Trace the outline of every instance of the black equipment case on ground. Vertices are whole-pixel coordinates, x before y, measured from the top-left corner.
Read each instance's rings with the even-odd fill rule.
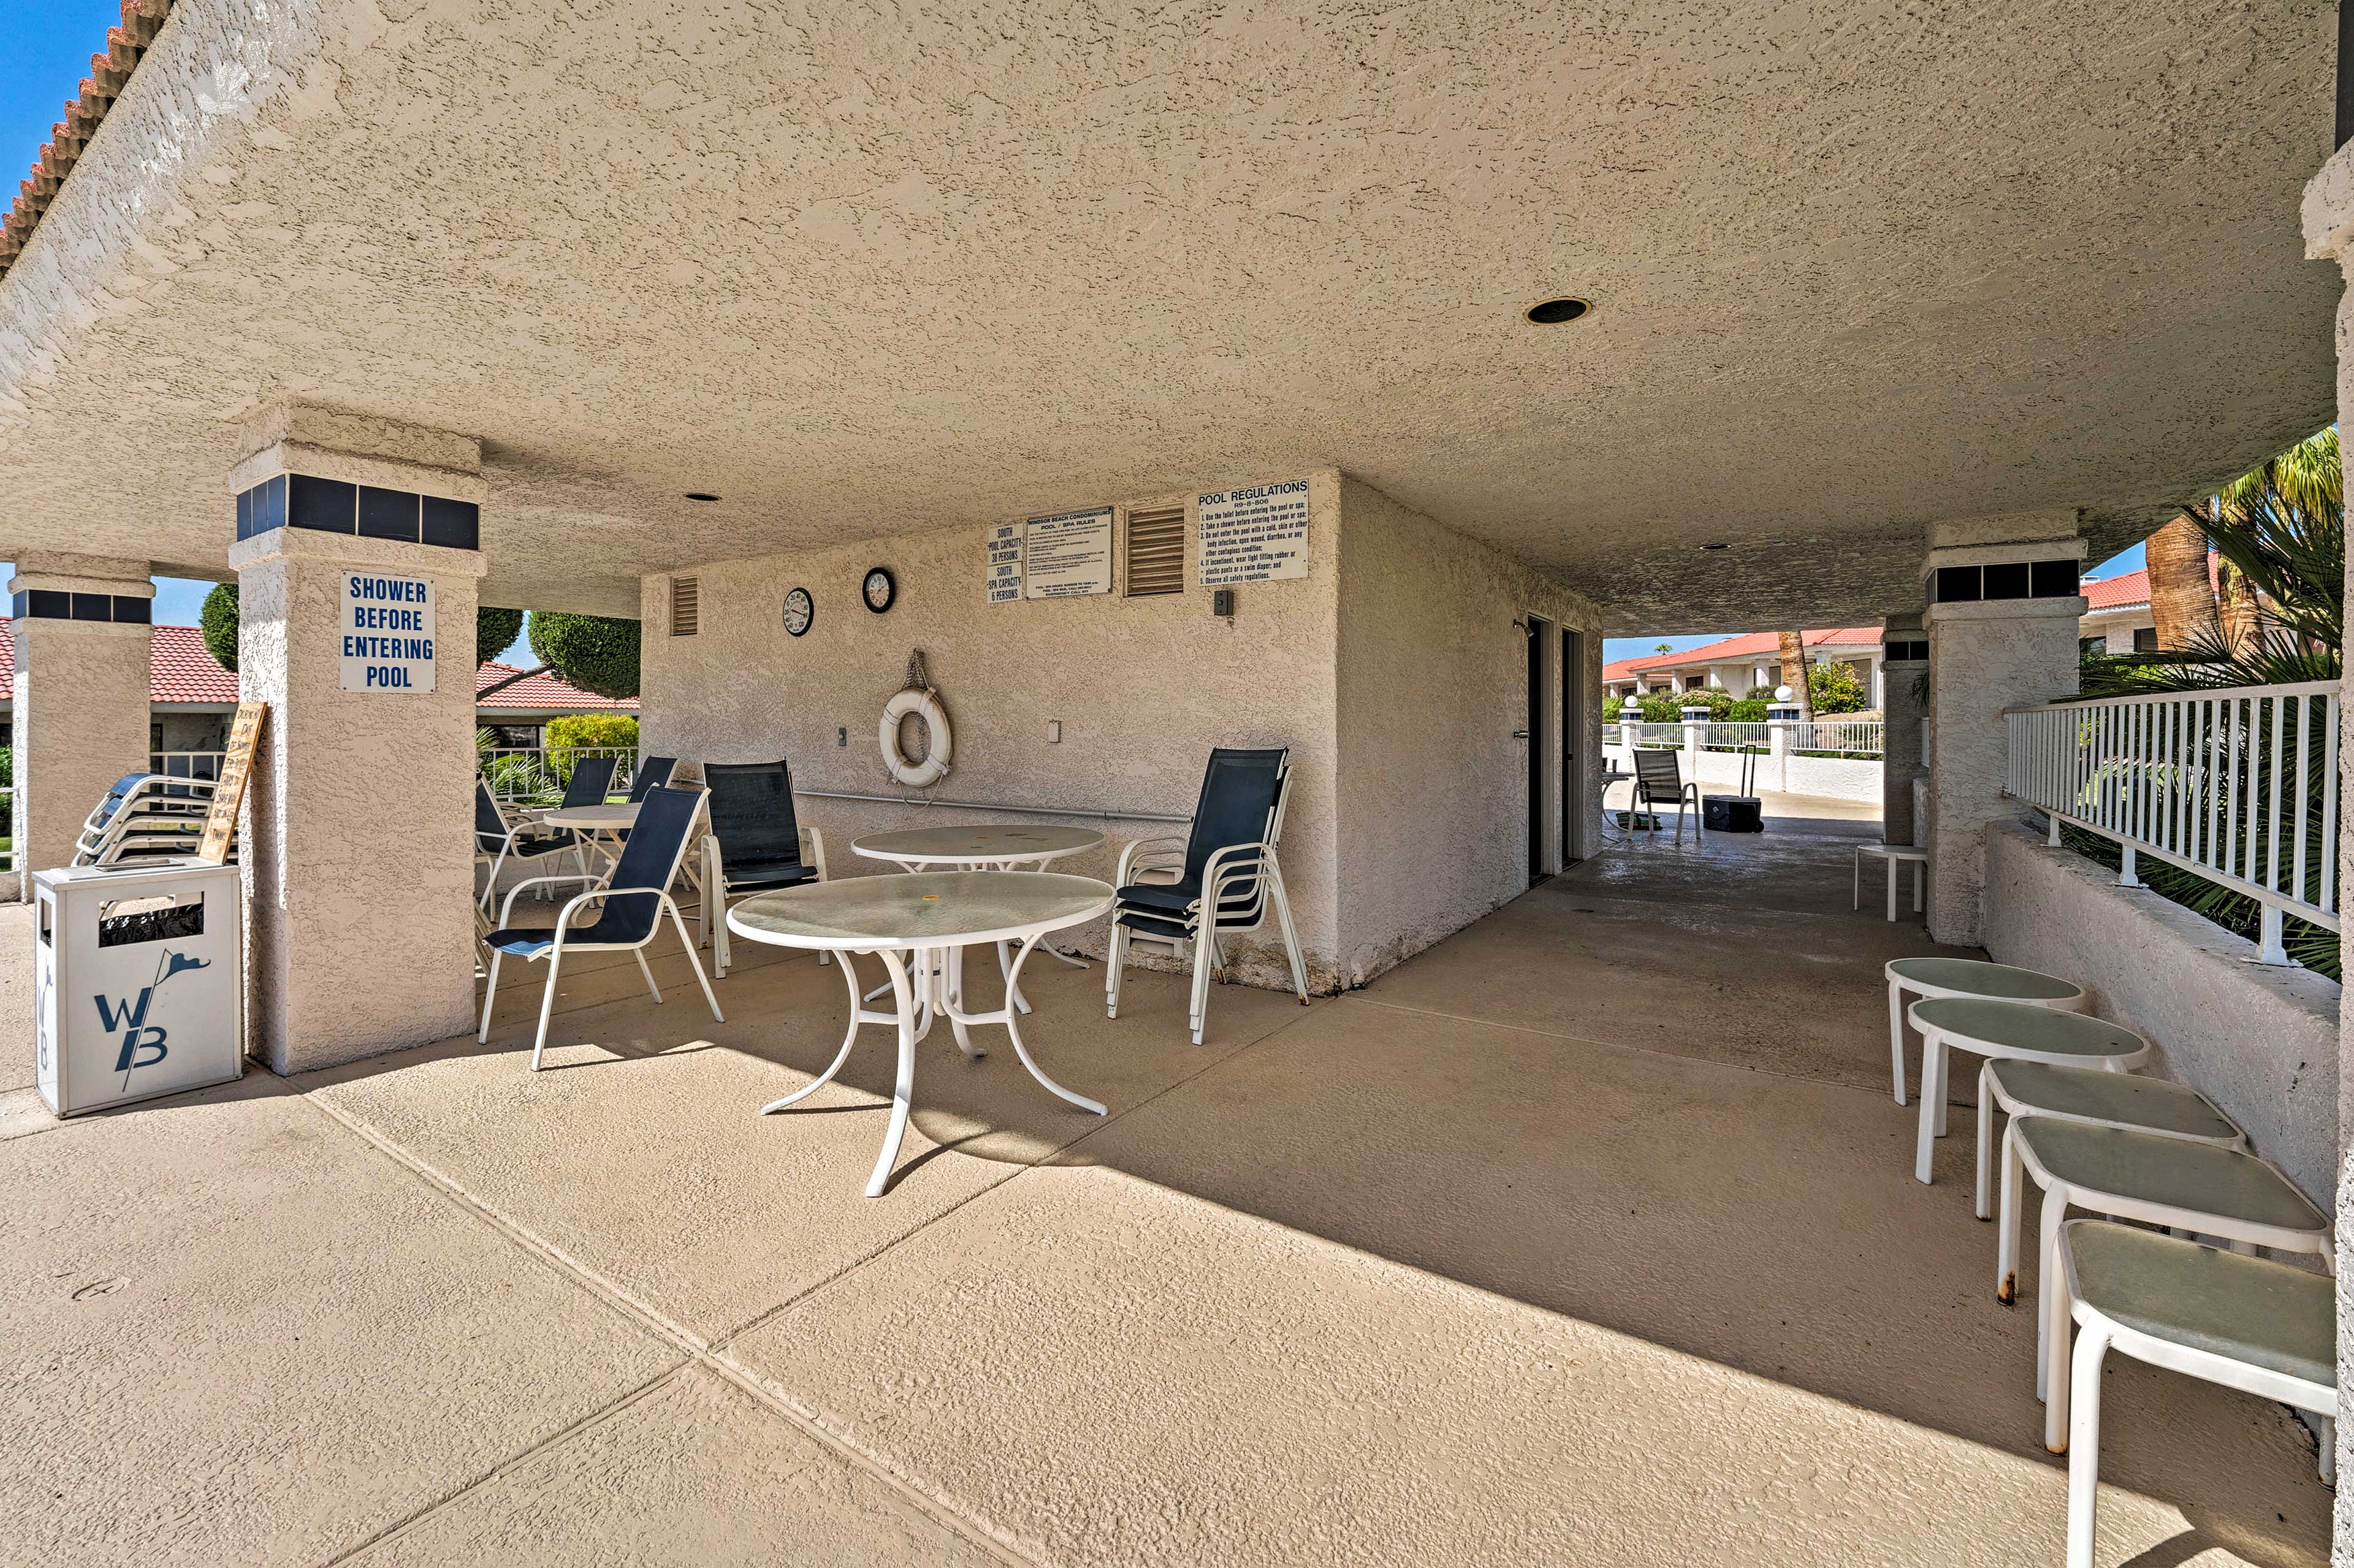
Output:
[[[1706,828],[1712,832],[1749,833],[1763,832],[1761,799],[1747,792],[1753,787],[1755,762],[1754,754],[1744,758],[1743,794],[1704,797],[1702,817]]]

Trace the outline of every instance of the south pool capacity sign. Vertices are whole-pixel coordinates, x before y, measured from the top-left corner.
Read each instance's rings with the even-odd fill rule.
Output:
[[[435,601],[430,579],[371,573],[345,572],[342,610],[340,685],[345,691],[431,693],[435,688]]]

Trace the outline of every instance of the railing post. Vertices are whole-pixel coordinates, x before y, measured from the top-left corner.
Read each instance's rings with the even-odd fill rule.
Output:
[[[1699,780],[1700,761],[1703,749],[1705,727],[1711,715],[1710,708],[1685,706],[1681,711],[1683,752],[1686,781]]]
[[[1774,762],[1775,789],[1787,793],[1788,786],[1788,767],[1795,732],[1802,710],[1787,695],[1789,688],[1781,686],[1766,709],[1769,736],[1769,751]]]
[[[2284,940],[2284,911],[2279,906],[2267,903],[2261,906],[2260,940],[2260,959],[2264,964],[2277,966],[2291,966],[2293,961],[2285,951]]]
[[[2122,845],[2122,855],[2118,881],[2118,886],[2129,888],[2139,888],[2145,885],[2138,878],[2137,873],[2137,853],[2133,845],[2126,843]]]

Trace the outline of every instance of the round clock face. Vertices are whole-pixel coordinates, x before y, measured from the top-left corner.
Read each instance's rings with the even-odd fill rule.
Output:
[[[785,596],[783,607],[783,624],[789,634],[798,637],[804,634],[810,630],[814,615],[813,600],[807,589],[796,587]]]
[[[863,590],[865,604],[870,610],[879,614],[890,609],[896,596],[896,582],[891,573],[885,568],[878,567],[870,570],[864,579]]]

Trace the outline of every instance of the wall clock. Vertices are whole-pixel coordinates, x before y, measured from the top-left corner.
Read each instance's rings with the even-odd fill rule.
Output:
[[[879,566],[870,569],[864,579],[863,593],[865,605],[872,612],[879,614],[889,609],[896,599],[896,580],[888,569]]]
[[[814,616],[813,599],[805,588],[795,587],[785,597],[782,615],[785,630],[796,637],[803,635],[811,629]]]

